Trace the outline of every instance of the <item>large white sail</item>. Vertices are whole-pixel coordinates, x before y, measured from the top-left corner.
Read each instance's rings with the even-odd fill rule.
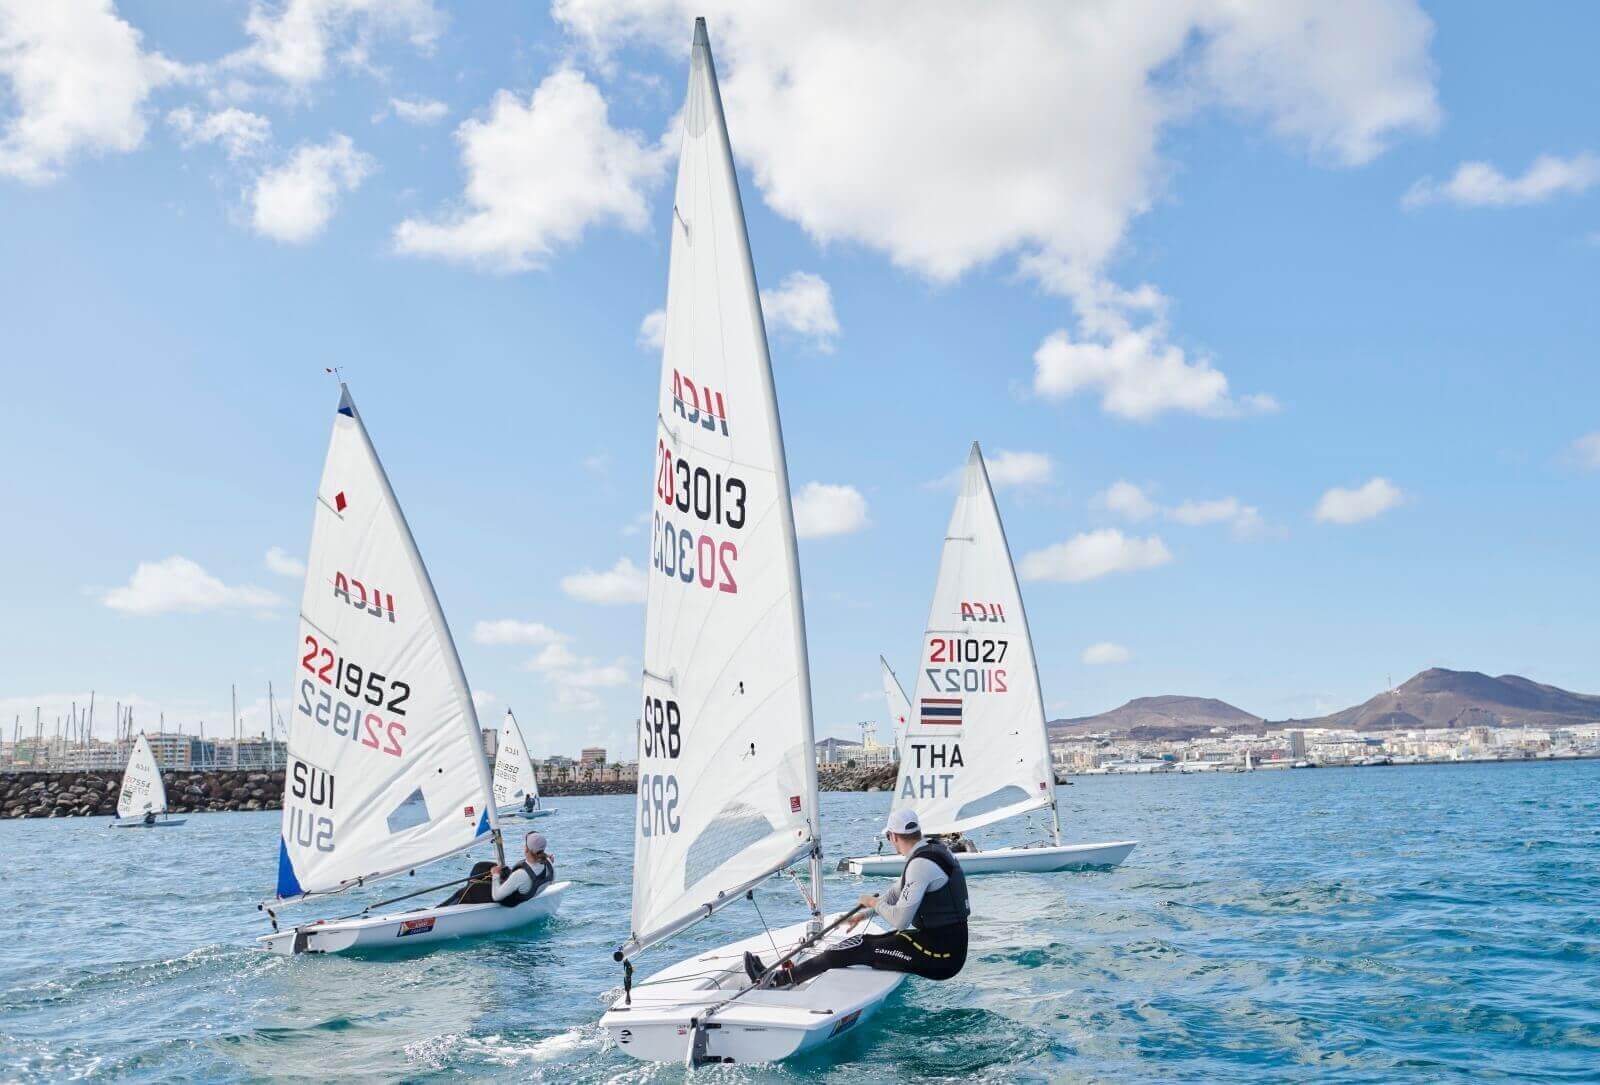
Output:
[[[892,732],[891,743],[898,747],[906,731],[910,716],[910,702],[896,675],[885,659],[880,655],[883,688],[889,713]]]
[[[141,816],[147,813],[165,813],[168,805],[162,774],[146,736],[141,733],[137,738],[128,758],[118,798],[117,814],[120,819]]]
[[[501,812],[523,808],[525,797],[532,796],[535,809],[539,804],[539,795],[535,770],[528,752],[526,743],[513,713],[508,708],[500,730],[493,775],[494,804]]]
[[[420,555],[348,390],[343,387],[317,497],[301,612],[286,774],[277,894],[281,899],[336,891],[355,883],[407,870],[466,848],[497,831],[489,775],[474,707],[451,637]]]
[[[1016,575],[981,452],[974,442],[946,534],[934,596],[926,628],[911,714],[901,746],[901,770],[894,804],[914,807],[925,831],[940,833],[964,831],[1054,804],[1054,790],[1036,662]]]
[[[672,240],[652,485],[652,535],[647,602],[632,911],[631,953],[693,922],[775,871],[810,853],[818,836],[813,726],[796,543],[784,451],[762,316],[720,98],[703,23],[697,23],[683,123],[682,150],[671,222]]]

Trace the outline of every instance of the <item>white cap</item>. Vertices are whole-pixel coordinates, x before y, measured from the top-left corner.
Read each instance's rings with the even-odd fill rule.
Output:
[[[543,832],[531,831],[525,835],[525,846],[528,851],[536,854],[545,851],[547,846],[547,840]]]
[[[899,808],[892,811],[888,818],[886,826],[887,831],[900,835],[907,835],[920,833],[921,829],[916,813],[910,808]]]

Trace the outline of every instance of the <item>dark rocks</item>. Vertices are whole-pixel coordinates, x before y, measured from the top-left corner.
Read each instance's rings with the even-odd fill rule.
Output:
[[[0,773],[0,818],[115,816],[121,774],[24,772]],[[225,770],[200,773],[163,772],[171,812],[278,809],[283,787],[283,772]]]

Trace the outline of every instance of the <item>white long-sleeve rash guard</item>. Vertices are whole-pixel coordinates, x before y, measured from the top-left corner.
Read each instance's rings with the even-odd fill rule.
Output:
[[[931,860],[914,852],[906,864],[903,890],[898,886],[887,891],[880,896],[875,912],[893,930],[904,930],[910,928],[915,915],[926,893],[944,887],[948,882],[948,876]],[[927,845],[919,845],[918,851]]]
[[[494,901],[500,901],[517,892],[524,892],[532,888],[532,880],[527,871],[519,867],[509,868],[503,867],[492,886],[492,893]],[[542,874],[545,868],[543,863],[531,865],[536,874]]]

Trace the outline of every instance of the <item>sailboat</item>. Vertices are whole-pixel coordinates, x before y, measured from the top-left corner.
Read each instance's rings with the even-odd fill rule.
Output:
[[[410,893],[337,918],[280,929],[275,910],[291,903],[314,901],[411,871],[480,844],[491,845],[502,865],[505,860],[479,724],[452,637],[413,537],[347,386],[343,384],[318,493],[300,617],[275,899],[263,904],[275,931],[259,941],[279,954],[405,947],[507,930],[550,915],[558,908],[568,883],[555,883],[513,908],[494,903],[432,907],[374,915],[373,909],[427,892]]]
[[[183,825],[186,818],[167,818],[168,802],[162,774],[147,737],[142,732],[137,738],[128,759],[119,792],[116,820],[112,822],[112,828],[147,828]]]
[[[965,873],[1044,872],[1120,865],[1137,841],[1063,845],[1037,665],[1018,583],[981,450],[974,442],[945,537],[933,602],[929,613],[913,707],[900,742],[900,773],[891,807],[913,807],[926,834],[963,833],[1046,809],[1051,819],[1051,843],[956,853]],[[869,875],[898,875],[905,865],[903,856],[878,854],[841,860],[840,870]]]
[[[883,686],[892,726],[893,742],[898,749],[900,743],[900,739],[905,733],[909,723],[911,709],[909,700],[897,676],[884,657],[880,655]]]
[[[534,818],[552,815],[555,811],[542,805],[534,767],[527,751],[527,745],[512,711],[508,708],[500,730],[493,773],[493,787],[495,804],[500,818],[517,817]]]
[[[751,983],[741,964],[746,950],[799,960],[846,937],[837,922],[824,922],[820,826],[808,660],[794,519],[771,366],[728,136],[704,21],[696,20],[675,201],[656,435],[651,558],[648,576],[630,937],[613,954],[624,967],[624,988],[600,1020],[620,1049],[643,1060],[689,1062],[771,1062],[823,1044],[867,1020],[904,978],[897,973],[839,968],[793,988],[765,989]],[[776,874],[801,863],[809,866],[809,878],[794,877],[809,916],[688,958],[633,985],[633,958],[746,896]],[[748,922],[766,922],[754,909],[740,911]]]

